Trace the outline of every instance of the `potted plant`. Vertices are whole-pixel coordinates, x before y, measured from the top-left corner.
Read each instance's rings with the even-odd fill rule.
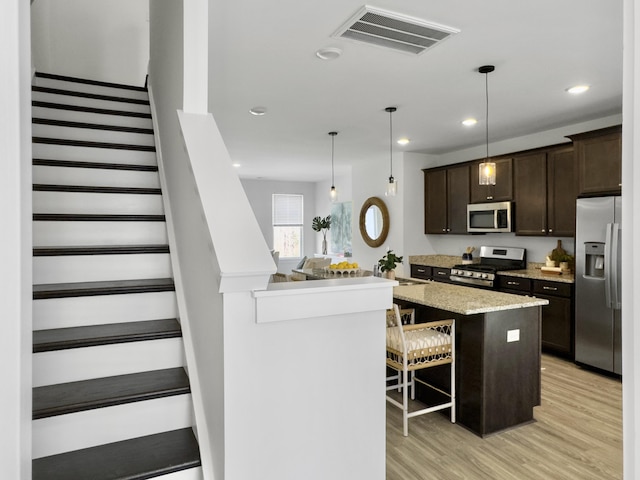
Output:
[[[322,254],[325,255],[327,254],[327,246],[326,233],[330,230],[331,222],[331,215],[329,215],[324,218],[317,216],[313,218],[312,223],[312,229],[317,232],[321,232],[323,235],[322,250]]]
[[[381,272],[386,272],[386,277],[390,279],[395,279],[395,269],[398,264],[402,263],[403,257],[395,254],[392,250],[388,250],[386,254],[377,262]]]

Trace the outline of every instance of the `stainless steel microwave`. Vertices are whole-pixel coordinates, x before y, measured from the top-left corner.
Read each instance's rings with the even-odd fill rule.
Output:
[[[493,203],[467,204],[467,232],[472,233],[507,232],[512,232],[512,202],[491,202]]]

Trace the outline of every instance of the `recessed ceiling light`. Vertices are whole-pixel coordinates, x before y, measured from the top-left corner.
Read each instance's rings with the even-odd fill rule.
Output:
[[[260,116],[265,115],[267,111],[266,107],[261,107],[257,106],[259,107],[254,107],[250,109],[249,108],[249,113],[253,114],[251,115]]]
[[[566,91],[571,94],[580,94],[586,92],[591,87],[588,85],[578,85],[567,88]]]
[[[340,57],[342,53],[341,49],[334,47],[330,47],[326,48],[323,48],[316,51],[316,56],[323,60],[334,60]]]
[[[401,145],[406,145],[410,143],[410,139],[406,138],[401,138],[396,142]]]
[[[468,118],[462,121],[463,126],[464,125],[467,126],[472,126],[477,124],[477,119],[473,118]]]
[[[238,168],[242,165],[239,163],[233,163],[232,166],[236,168]]]

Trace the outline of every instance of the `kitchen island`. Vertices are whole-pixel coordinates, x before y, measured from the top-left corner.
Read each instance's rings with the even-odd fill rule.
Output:
[[[548,304],[548,300],[430,281],[394,287],[394,302],[416,310],[416,323],[451,318],[456,319],[456,421],[480,436],[488,435],[533,421],[533,408],[540,403],[540,364],[541,306]],[[418,371],[417,375],[446,390],[450,388],[447,366]],[[429,404],[432,399],[428,389],[418,387],[416,398]]]

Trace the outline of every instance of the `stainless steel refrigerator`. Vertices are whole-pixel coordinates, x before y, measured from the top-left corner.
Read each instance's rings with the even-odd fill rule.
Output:
[[[621,333],[621,196],[586,198],[577,200],[576,221],[576,240],[575,329],[575,361],[617,374],[622,374]]]

